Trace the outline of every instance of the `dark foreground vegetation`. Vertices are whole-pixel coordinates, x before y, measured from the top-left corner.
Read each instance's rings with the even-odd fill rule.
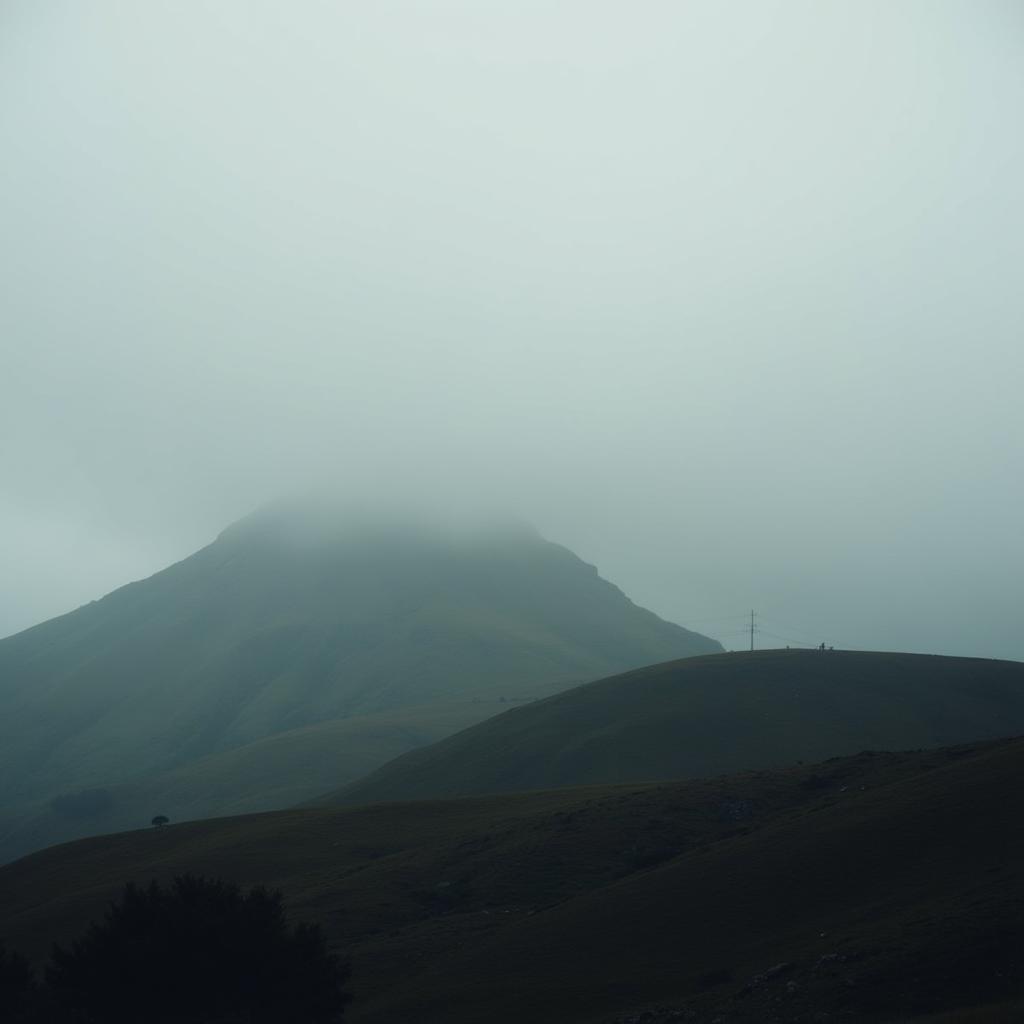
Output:
[[[144,1020],[158,1024],[275,1024],[289,1020],[303,1024],[336,1024],[350,998],[343,989],[349,971],[334,954],[328,952],[321,929],[315,924],[288,925],[280,894],[259,886],[244,894],[236,884],[184,875],[164,885],[154,881],[144,888],[128,884],[102,917],[67,947],[55,945],[39,980],[24,957],[0,948],[0,1019],[9,1024],[124,1024]]]
[[[618,1020],[738,1024],[913,1021],[956,1010],[960,1020],[1016,1020],[1024,971],[1024,740],[898,754],[866,753],[811,765],[683,782],[580,787],[529,793],[348,808],[316,808],[183,824],[87,840],[46,850],[0,869],[0,935],[40,966],[54,941],[70,943],[130,878],[167,880],[186,872],[279,887],[295,920],[321,923],[329,947],[351,957],[354,1000],[345,1017],[356,1024],[605,1024]]]

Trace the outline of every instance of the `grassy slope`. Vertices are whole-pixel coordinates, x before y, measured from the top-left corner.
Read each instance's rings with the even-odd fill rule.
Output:
[[[331,721],[281,733],[232,750],[202,758],[170,772],[112,789],[110,805],[80,822],[61,821],[59,812],[47,806],[27,812],[15,834],[5,843],[0,842],[0,861],[50,844],[47,839],[77,825],[84,836],[142,827],[158,812],[178,821],[228,814],[241,814],[292,806],[317,796],[340,779],[357,779],[386,761],[418,746],[429,744],[507,708],[497,701],[467,701]]]
[[[607,1008],[625,1002],[682,1002],[704,974],[725,968],[743,981],[781,961],[797,963],[801,970],[732,1007],[729,1018],[765,1020],[789,979],[805,990],[788,1000],[790,1014],[810,1004],[834,1011],[850,1007],[880,1015],[929,1009],[949,998],[971,1001],[1021,992],[1021,955],[1024,951],[1024,790],[1020,785],[1024,748],[1019,744],[845,801],[845,806],[812,806],[751,833],[693,853],[552,910],[543,921],[527,920],[433,968],[407,990],[381,999],[372,1020],[413,1019],[413,1006],[452,1022],[515,1019],[491,1008],[512,1002],[521,1018],[604,1020]],[[834,970],[855,983],[856,996],[830,991],[830,982],[811,966],[835,952],[853,959]],[[455,984],[460,994],[457,1007],[450,1004]],[[514,975],[502,970],[501,964],[515,964]]]
[[[863,755],[814,766],[671,784],[581,788],[450,801],[279,812],[85,840],[41,852],[0,870],[1,933],[14,946],[38,957],[53,939],[68,939],[96,914],[122,881],[190,870],[282,886],[295,914],[323,922],[332,940],[355,960],[353,1024],[601,1021],[651,1003],[728,1013],[729,1021],[770,1021],[781,997],[794,1013],[857,1011],[856,1019],[871,1020],[1010,996],[1019,982],[1024,858],[1024,741],[1009,741],[971,749],[899,755]],[[780,961],[795,961],[793,973],[738,997],[747,979]],[[832,952],[847,958],[815,971],[815,961]],[[708,988],[706,975],[725,971],[734,979]]]
[[[564,785],[690,777],[813,760],[869,749],[903,749],[943,745],[1024,732],[1024,664],[989,660],[881,653],[772,651],[749,654],[715,655],[653,666],[589,684],[510,711],[431,746],[407,754],[324,799],[350,803],[453,796]]]
[[[146,807],[163,807],[178,820],[207,816],[217,807],[224,814],[239,814],[292,806],[322,793],[324,784],[340,775],[355,779],[367,773],[393,750],[393,756],[437,740],[503,711],[508,706],[493,699],[431,705],[330,721],[277,734],[236,749],[209,756],[154,778],[142,791]]]

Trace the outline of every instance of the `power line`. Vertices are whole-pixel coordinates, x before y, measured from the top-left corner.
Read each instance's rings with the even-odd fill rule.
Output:
[[[819,647],[819,644],[779,635],[766,630],[758,630],[766,636],[800,646],[805,646],[815,648]]]
[[[776,633],[759,625],[763,618],[762,614],[752,609],[742,626],[736,624],[733,629],[716,631],[716,635],[721,638],[729,638],[742,636],[748,639],[750,651],[755,651],[756,637],[761,636],[767,637],[793,645],[813,649],[821,649],[823,644]],[[781,628],[788,628],[784,623]],[[775,621],[769,618],[770,623]]]

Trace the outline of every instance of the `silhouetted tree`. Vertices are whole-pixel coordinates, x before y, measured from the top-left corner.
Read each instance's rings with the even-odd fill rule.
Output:
[[[344,989],[349,970],[328,949],[318,925],[288,926],[280,894],[258,886],[247,893],[224,881],[182,875],[165,887],[154,881],[144,889],[129,883],[100,923],[95,923],[68,949],[54,947],[46,980],[50,995],[63,1018],[81,1024],[136,1024],[141,1020],[163,1024],[276,1024],[286,1021],[298,1024],[331,1024],[340,1020],[349,998]]]
[[[8,951],[0,942],[0,1021],[13,1022],[25,1020],[32,1005],[35,1001],[36,987],[32,971],[27,959],[17,953]]]
[[[169,823],[169,818],[164,815],[156,815],[151,821],[151,825],[156,827],[160,827]]]

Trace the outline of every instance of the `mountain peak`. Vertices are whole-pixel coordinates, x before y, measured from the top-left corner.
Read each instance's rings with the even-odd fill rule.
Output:
[[[538,530],[524,519],[478,507],[457,509],[422,500],[402,503],[335,494],[318,493],[280,498],[264,505],[227,527],[218,537],[218,541],[278,544],[296,548],[316,548],[341,544],[360,544],[388,542],[437,546],[456,546],[516,542],[544,542]]]

